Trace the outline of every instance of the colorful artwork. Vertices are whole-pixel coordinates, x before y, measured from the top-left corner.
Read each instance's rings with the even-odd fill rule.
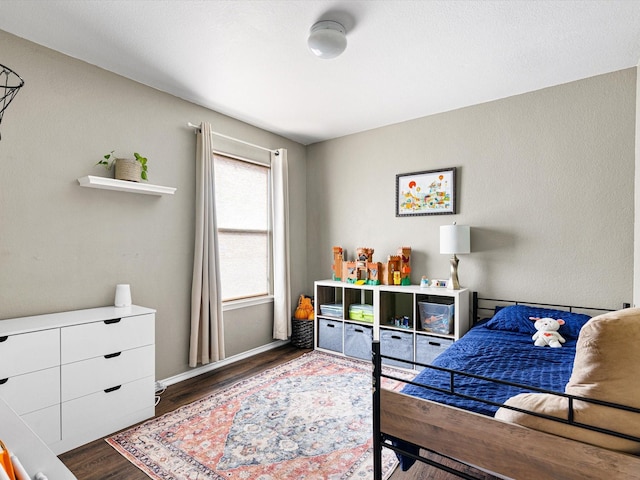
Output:
[[[396,216],[426,215],[433,214],[451,214],[456,213],[455,198],[455,168],[443,170],[435,170],[396,175]]]

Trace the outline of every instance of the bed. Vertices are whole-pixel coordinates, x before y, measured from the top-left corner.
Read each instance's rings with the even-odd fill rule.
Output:
[[[550,433],[542,429],[494,419],[495,412],[520,415],[530,410],[504,405],[516,396],[550,396],[571,405],[564,420],[538,413],[535,418],[572,429],[585,429],[588,434],[601,435],[625,442],[640,444],[639,437],[584,423],[573,415],[574,405],[598,403],[597,408],[622,409],[640,426],[640,409],[576,396],[565,392],[565,387],[571,379],[580,331],[590,318],[604,313],[605,309],[595,309],[483,299],[474,294],[474,327],[429,365],[417,364],[417,368],[425,368],[399,393],[381,389],[382,358],[394,358],[380,355],[380,343],[373,343],[374,377],[373,401],[374,449],[374,479],[380,479],[379,465],[381,448],[391,448],[399,456],[402,470],[407,470],[418,460],[463,478],[480,478],[451,467],[451,462],[433,459],[454,459],[500,478],[533,479],[594,479],[609,478],[640,479],[640,457]],[[566,341],[561,348],[533,347],[532,334],[536,331],[530,317],[552,316],[566,320],[559,331]]]

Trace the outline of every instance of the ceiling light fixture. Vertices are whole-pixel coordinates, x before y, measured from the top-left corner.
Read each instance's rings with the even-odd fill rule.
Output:
[[[345,28],[339,23],[334,21],[325,20],[317,22],[311,27],[308,41],[308,45],[311,51],[317,56],[324,59],[329,59],[337,57],[346,49],[347,43]]]

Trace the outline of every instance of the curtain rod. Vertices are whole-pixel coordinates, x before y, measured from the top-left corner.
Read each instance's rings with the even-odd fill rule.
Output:
[[[250,143],[218,132],[212,131],[211,130],[211,134],[215,135],[243,144],[259,149],[273,153],[277,155],[280,153],[276,150]],[[199,131],[201,130],[200,126],[194,124],[190,122],[187,122],[188,127],[194,128]]]

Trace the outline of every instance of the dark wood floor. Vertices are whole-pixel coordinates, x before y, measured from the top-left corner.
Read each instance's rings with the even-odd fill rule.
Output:
[[[218,389],[223,388],[243,379],[257,374],[267,369],[295,358],[309,351],[296,348],[289,345],[263,353],[168,387],[161,397],[161,401],[156,407],[156,416],[160,416],[203,397]],[[79,480],[105,480],[109,479],[128,480],[148,480],[148,476],[142,472],[118,453],[102,439],[100,439],[58,456]],[[407,472],[396,471],[389,480],[452,480],[458,477],[417,464]]]

